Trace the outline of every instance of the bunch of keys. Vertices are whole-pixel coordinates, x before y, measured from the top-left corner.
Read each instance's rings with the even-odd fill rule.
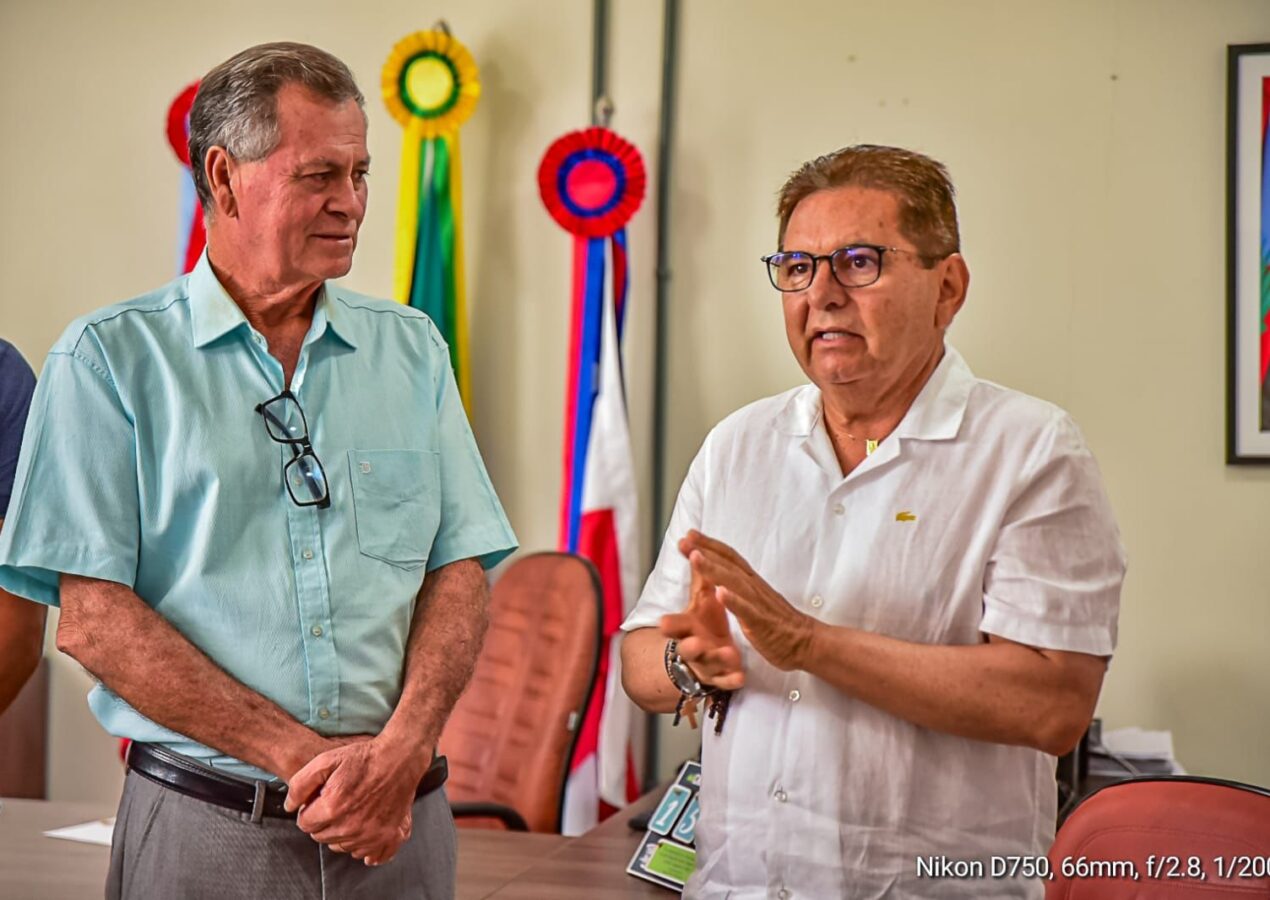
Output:
[[[716,690],[701,697],[690,697],[686,695],[681,696],[675,710],[675,714],[672,724],[677,727],[682,718],[686,718],[693,729],[698,728],[697,715],[698,702],[705,698],[707,705],[706,717],[715,719],[714,734],[721,734],[729,705],[732,692]]]

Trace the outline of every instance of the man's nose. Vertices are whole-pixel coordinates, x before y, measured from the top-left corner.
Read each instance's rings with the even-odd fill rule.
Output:
[[[816,267],[811,283],[804,290],[808,304],[815,308],[830,308],[843,305],[849,298],[846,290],[833,275],[831,263],[829,259],[822,259]]]
[[[366,197],[364,187],[359,187],[356,181],[356,176],[339,179],[327,200],[327,209],[334,214],[356,219],[360,221],[364,215],[366,203]]]

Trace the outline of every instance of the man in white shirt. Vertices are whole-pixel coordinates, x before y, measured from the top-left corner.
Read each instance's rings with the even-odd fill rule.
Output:
[[[792,175],[780,195],[780,251],[764,259],[780,293],[789,345],[811,384],[748,405],[712,429],[686,476],[654,571],[624,628],[623,677],[628,694],[650,712],[693,711],[695,689],[730,691],[722,728],[705,727],[697,865],[684,896],[702,898],[1042,897],[1031,865],[1017,866],[1016,877],[992,878],[992,857],[1042,857],[1053,840],[1056,813],[1055,758],[1075,745],[1090,720],[1114,643],[1125,556],[1096,464],[1067,413],[1045,402],[976,378],[944,336],[965,299],[970,274],[961,255],[952,187],[943,165],[911,151],[862,144],[810,161]]]

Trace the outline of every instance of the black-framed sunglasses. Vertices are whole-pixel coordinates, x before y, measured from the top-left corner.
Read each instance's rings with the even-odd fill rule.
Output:
[[[779,292],[792,292],[804,290],[813,282],[820,261],[828,261],[834,278],[842,287],[853,288],[866,287],[876,282],[882,275],[884,255],[888,252],[905,253],[924,261],[937,258],[903,248],[866,244],[853,244],[840,248],[829,255],[816,255],[801,251],[782,251],[761,258],[766,265],[770,281]]]
[[[268,435],[273,441],[290,446],[294,457],[283,467],[284,483],[293,502],[300,506],[316,506],[320,508],[330,508],[330,497],[326,473],[310,442],[307,420],[297,398],[287,388],[275,397],[256,406],[255,411],[262,415]]]

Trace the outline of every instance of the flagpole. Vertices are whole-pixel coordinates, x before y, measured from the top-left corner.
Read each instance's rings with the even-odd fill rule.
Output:
[[[665,0],[663,19],[663,57],[657,162],[656,247],[656,287],[654,303],[655,339],[653,357],[655,380],[652,437],[652,534],[650,563],[655,562],[667,522],[664,501],[665,477],[665,442],[668,381],[667,364],[667,308],[671,278],[670,257],[670,206],[673,135],[675,117],[678,31],[680,6],[678,0]],[[649,714],[646,736],[644,790],[649,791],[657,785],[660,757],[658,715]]]
[[[601,99],[607,96],[607,81],[609,0],[593,0],[593,46],[592,91],[590,115],[591,125],[607,127],[607,123],[600,121],[601,115],[599,105]]]

